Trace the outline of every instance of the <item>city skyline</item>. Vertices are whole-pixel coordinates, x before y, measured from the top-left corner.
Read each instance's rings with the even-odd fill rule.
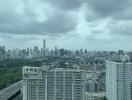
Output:
[[[84,48],[80,48],[74,49],[76,48],[73,49],[65,47],[59,47],[56,45],[55,44],[52,48],[48,48],[47,45],[47,40],[46,43],[46,47],[44,51],[47,50],[45,51],[49,50],[47,51],[51,50],[50,51],[58,49],[59,50],[64,49],[62,50],[76,51],[80,51],[85,52],[85,50],[88,52],[119,52],[121,50],[122,52],[122,50],[126,52],[132,52],[132,50],[120,49],[112,49],[108,50],[104,49],[100,50],[101,49],[94,49]],[[6,52],[7,51],[10,50],[8,51],[12,50],[10,51],[17,50],[25,50],[29,49],[32,50],[36,48],[40,51],[44,49],[43,43],[40,45],[35,45],[31,46],[27,47],[29,46],[25,47],[21,47],[23,48],[16,47],[12,48],[13,47],[10,48],[7,46],[3,44],[0,45],[0,47],[4,48]]]
[[[0,100],[132,100],[132,29],[132,0],[0,0]]]
[[[59,2],[56,0],[51,1],[51,0],[14,0],[13,1],[7,0],[0,0],[0,10],[0,45],[5,45],[10,48],[24,48],[29,47],[40,46],[42,45],[41,41],[44,37],[48,42],[48,48],[54,48],[55,44],[60,48],[74,49],[85,48],[91,50],[116,50],[120,49],[127,50],[132,50],[130,42],[132,42],[131,37],[131,25],[132,21],[131,16],[132,12],[132,0],[103,0],[101,3],[97,0],[72,0],[66,1],[68,0],[62,0]]]
[[[20,50],[29,49],[33,49],[37,47],[39,50],[43,49],[44,51],[43,52],[46,50],[52,50],[59,49],[72,50],[72,51],[81,50],[85,51],[86,50],[90,52],[91,52],[94,51],[92,52],[97,51],[108,51],[106,52],[112,51],[116,52],[120,50],[126,51],[127,52],[131,52],[132,50],[130,49],[123,48],[111,49],[100,49],[86,48],[88,47],[80,48],[82,47],[78,48],[74,48],[74,46],[71,48],[66,47],[68,46],[63,46],[65,47],[61,46],[60,47],[56,44],[58,43],[54,43],[57,45],[52,44],[52,48],[49,44],[50,44],[48,40],[48,43],[47,41],[44,37],[40,42],[39,40],[40,44],[41,45],[37,45],[36,43],[36,45],[32,43],[33,45],[28,44],[31,46],[18,47],[20,46],[16,47],[12,46],[14,47],[12,47],[8,45],[2,44],[0,44],[0,46],[5,48],[5,50]]]

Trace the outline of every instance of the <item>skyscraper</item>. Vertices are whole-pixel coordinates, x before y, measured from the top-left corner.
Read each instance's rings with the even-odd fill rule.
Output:
[[[108,100],[132,100],[132,96],[131,92],[132,88],[132,81],[131,79],[132,75],[131,71],[132,73],[132,63],[124,62],[120,62],[106,61],[106,96]]]
[[[43,43],[43,56],[45,56],[46,52],[46,40],[44,38]]]
[[[49,70],[48,70],[43,67],[23,67],[23,99],[26,100],[85,100],[85,77],[86,75],[84,70],[66,69],[61,68],[57,68]]]

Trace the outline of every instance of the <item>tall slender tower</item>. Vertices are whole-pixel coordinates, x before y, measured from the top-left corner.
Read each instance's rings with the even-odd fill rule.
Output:
[[[43,43],[43,56],[45,56],[46,52],[46,40],[44,38]]]

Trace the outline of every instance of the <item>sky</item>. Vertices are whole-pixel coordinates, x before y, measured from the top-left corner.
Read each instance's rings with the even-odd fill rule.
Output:
[[[117,50],[121,49],[126,50],[132,50],[132,0],[0,0],[0,45],[4,45],[8,48],[24,48],[37,46],[41,48],[43,39],[46,39],[47,47],[51,49],[58,45],[58,48],[63,48],[75,50],[77,49],[84,48],[88,50]]]

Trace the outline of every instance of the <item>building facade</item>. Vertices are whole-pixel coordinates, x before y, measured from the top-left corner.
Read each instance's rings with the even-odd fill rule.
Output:
[[[85,83],[86,77],[85,79],[86,74],[84,70],[66,69],[61,68],[57,68],[50,70],[48,70],[43,67],[23,67],[23,99],[26,100],[85,100]]]
[[[108,100],[132,100],[132,99],[131,95],[132,96],[131,92],[132,88],[131,85],[132,87],[131,83],[132,83],[131,77],[132,75],[131,71],[132,67],[132,63],[124,62],[118,62],[106,61],[106,96]]]

